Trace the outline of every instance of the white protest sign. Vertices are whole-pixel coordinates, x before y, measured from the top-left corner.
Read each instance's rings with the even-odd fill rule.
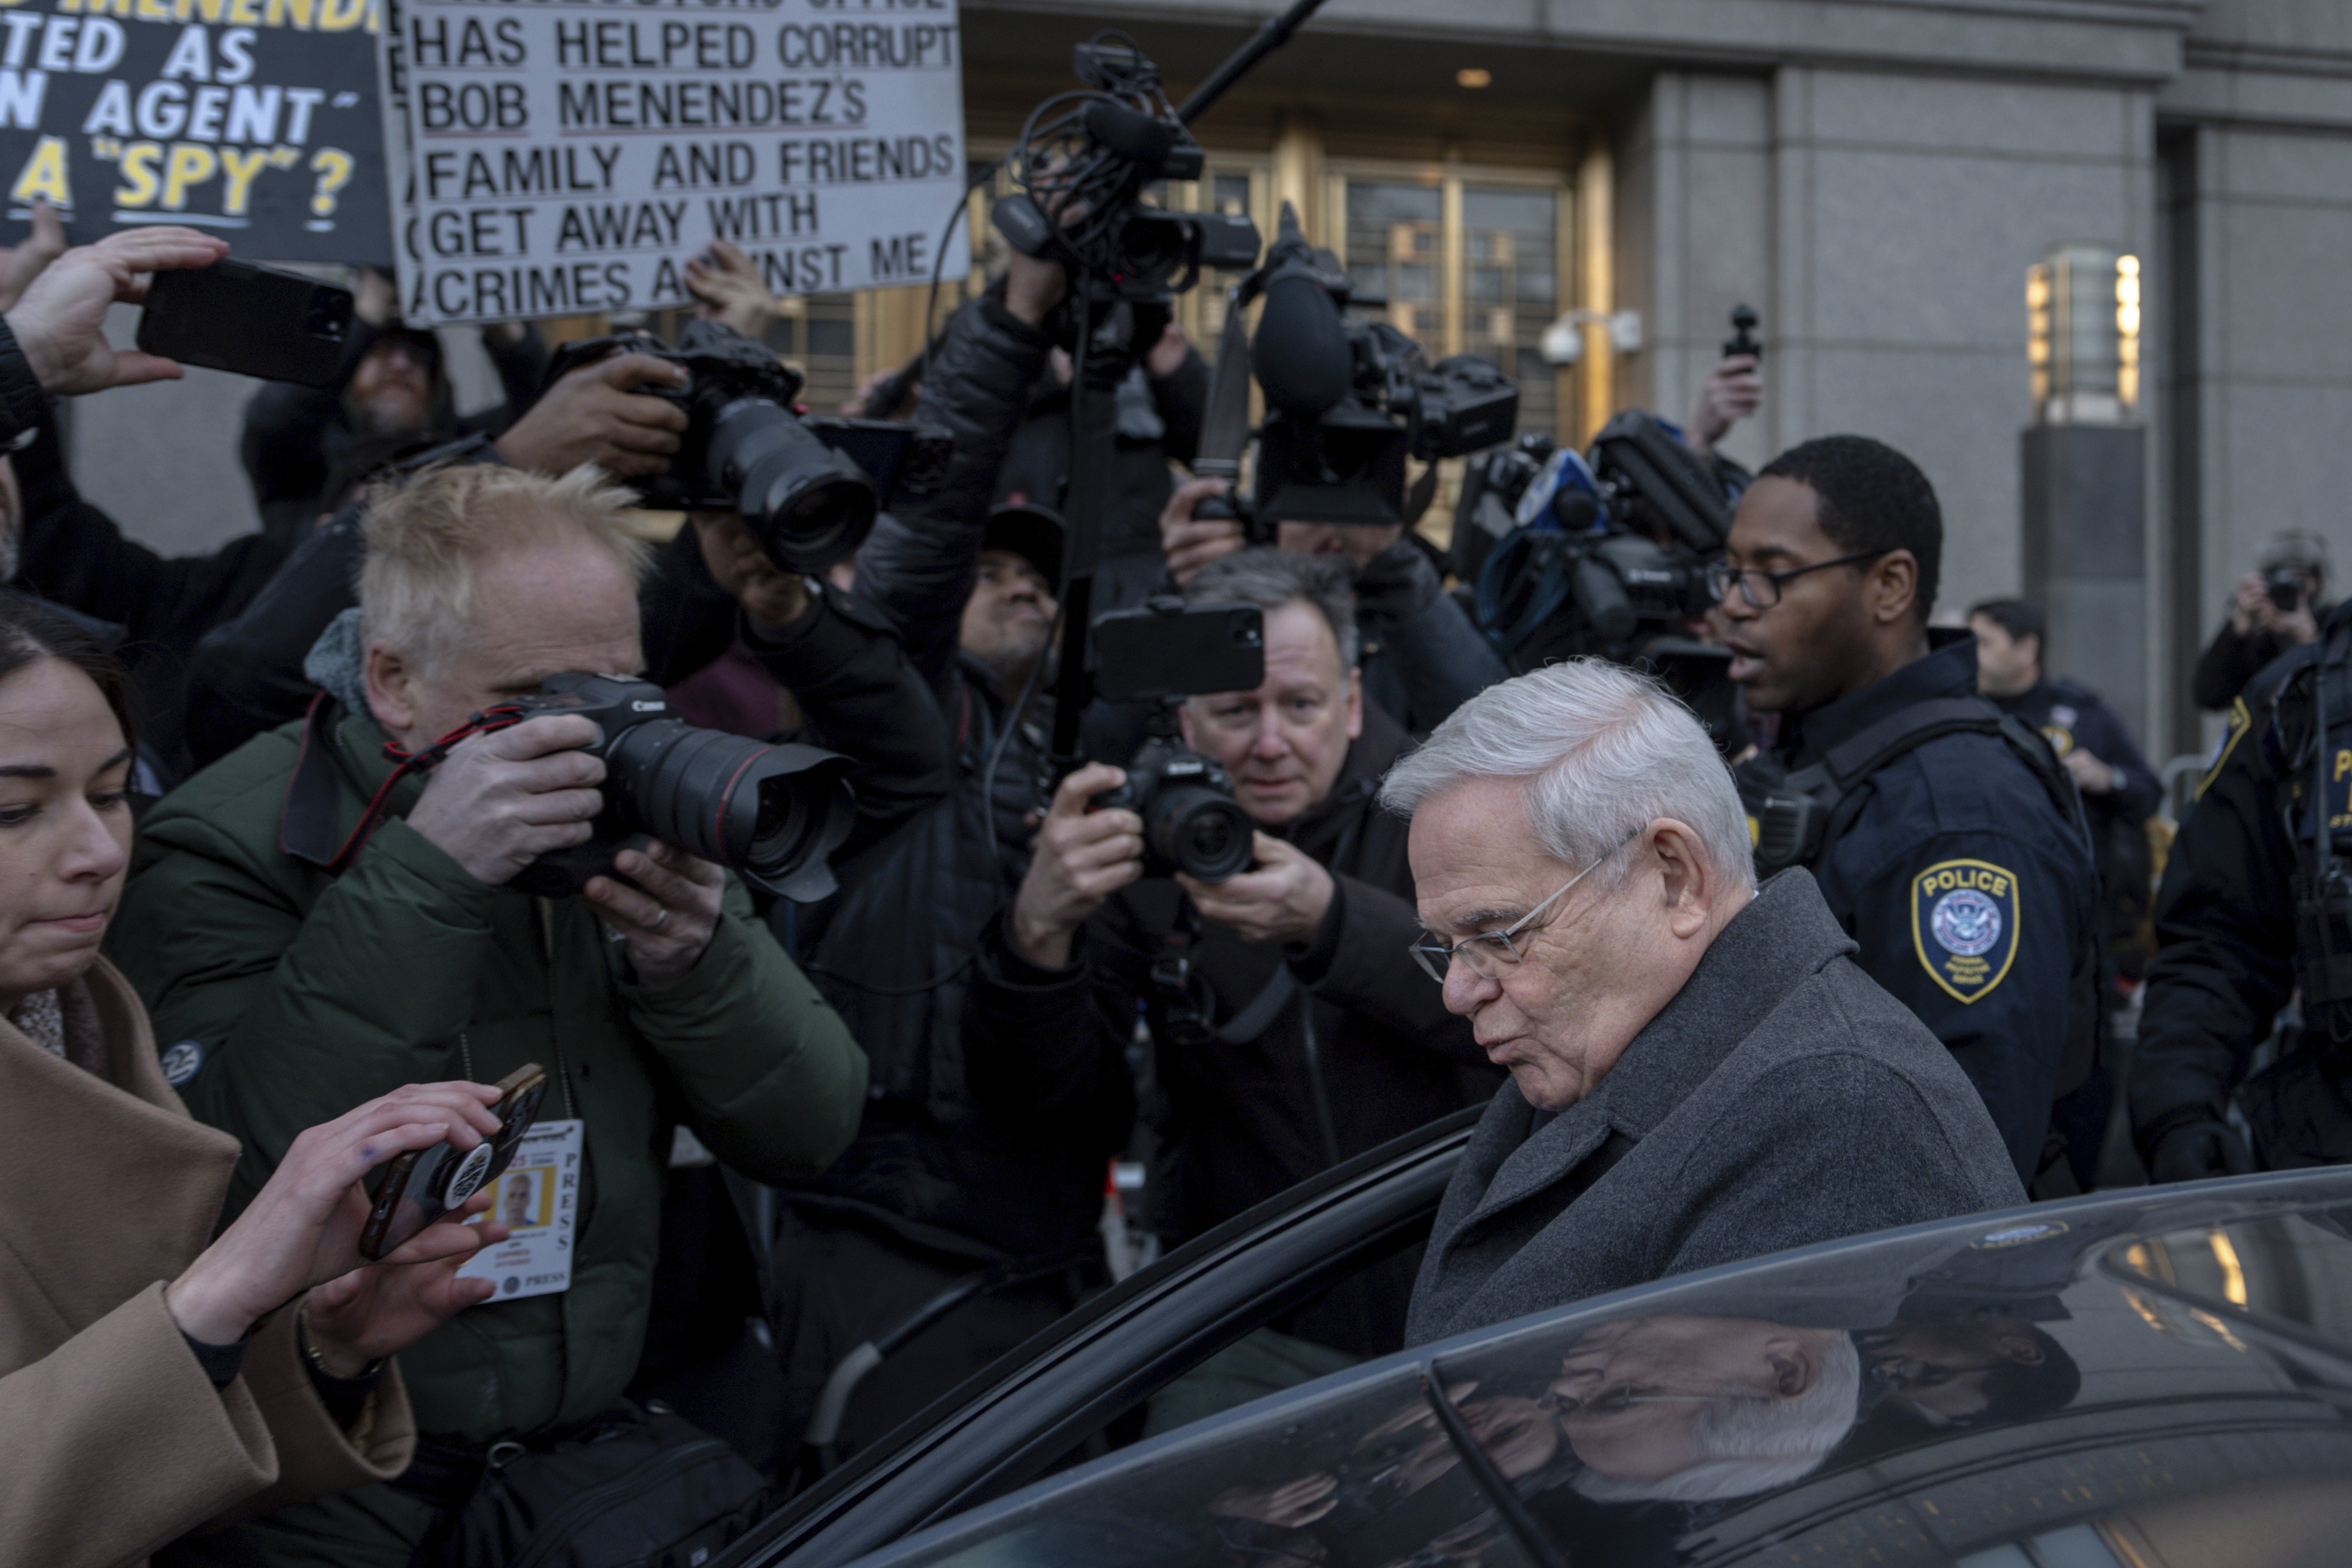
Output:
[[[402,0],[398,12],[404,92],[388,112],[405,116],[387,144],[408,147],[415,184],[400,263],[404,317],[414,323],[452,323],[684,305],[684,265],[720,237],[741,246],[778,295],[923,283],[969,270],[961,230],[943,258],[939,239],[965,188],[957,0]]]

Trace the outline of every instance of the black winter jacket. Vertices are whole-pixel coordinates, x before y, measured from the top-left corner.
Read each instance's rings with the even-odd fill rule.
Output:
[[[1366,704],[1364,725],[1327,801],[1278,833],[1334,872],[1335,896],[1322,928],[1304,950],[1246,942],[1214,926],[1204,928],[1192,956],[1212,1000],[1212,1026],[1228,1026],[1284,975],[1297,992],[1253,1037],[1229,1042],[1171,1019],[1171,996],[1151,976],[1185,900],[1172,880],[1140,881],[1116,894],[1082,931],[1068,970],[1045,972],[1014,952],[995,921],[982,951],[967,1045],[974,1085],[989,1102],[1048,1114],[1118,1072],[1139,1014],[1151,1029],[1167,1108],[1151,1183],[1150,1225],[1171,1244],[1193,1237],[1332,1165],[1493,1095],[1500,1078],[1475,1048],[1467,1021],[1445,1012],[1442,992],[1405,954],[1419,932],[1406,855],[1407,824],[1377,805],[1378,782],[1411,742],[1376,706]],[[1400,1342],[1414,1266],[1402,1258],[1295,1315],[1289,1331],[1362,1355],[1393,1349]]]
[[[165,557],[125,537],[114,520],[81,498],[66,468],[63,447],[52,408],[5,322],[0,322],[0,447],[32,433],[12,457],[24,502],[16,585],[84,616],[121,628],[117,651],[131,673],[133,717],[142,748],[167,787],[193,771],[184,722],[188,659],[207,630],[238,615],[283,562],[286,547],[257,533],[243,537],[205,556]]]
[[[1033,782],[1045,740],[1035,717],[1005,738],[1011,697],[959,649],[961,610],[975,585],[980,542],[1000,466],[1049,345],[991,295],[959,313],[949,324],[925,381],[924,416],[953,432],[954,458],[938,492],[880,521],[859,558],[855,600],[836,613],[877,615],[898,628],[907,669],[929,700],[906,700],[893,722],[929,727],[954,752],[956,785],[887,840],[842,868],[843,893],[824,906],[794,912],[803,963],[869,1053],[872,1097],[857,1139],[822,1177],[791,1189],[793,1202],[812,1212],[856,1219],[936,1253],[1043,1261],[1093,1254],[1107,1161],[1133,1123],[1134,1093],[1123,1059],[1067,1085],[1051,1109],[982,1099],[966,1055],[966,1000],[982,929],[1016,889],[1027,866]],[[864,758],[881,729],[835,724],[804,684],[818,661],[812,653],[753,640],[746,644],[801,700],[830,743]],[[1007,740],[992,781],[982,776],[1001,736]]]

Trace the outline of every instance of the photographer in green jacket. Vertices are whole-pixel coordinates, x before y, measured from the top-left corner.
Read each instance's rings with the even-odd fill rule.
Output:
[[[310,719],[260,736],[194,779],[149,814],[112,946],[153,1013],[167,1070],[196,1115],[244,1140],[228,1209],[248,1201],[300,1129],[404,1083],[456,1079],[489,1082],[530,1061],[549,1072],[538,1125],[518,1161],[539,1224],[485,1258],[499,1292],[402,1353],[402,1370],[423,1436],[461,1455],[575,1431],[614,1405],[635,1372],[648,1317],[667,1151],[679,1123],[735,1168],[762,1182],[809,1177],[828,1163],[857,1129],[866,1064],[841,1020],[752,917],[746,894],[719,868],[665,844],[624,853],[576,899],[539,900],[506,885],[540,856],[589,838],[604,772],[586,718],[551,715],[472,733],[468,717],[568,670],[629,673],[641,666],[636,585],[645,556],[616,521],[627,498],[584,468],[560,480],[481,464],[429,472],[374,499],[367,524],[358,635],[334,658],[331,635],[312,658],[327,694]],[[415,1471],[403,1484],[367,1487],[186,1545],[174,1562],[403,1564],[444,1511]]]

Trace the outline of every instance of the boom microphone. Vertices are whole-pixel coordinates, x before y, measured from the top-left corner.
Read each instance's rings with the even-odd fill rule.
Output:
[[[1339,405],[1349,392],[1354,379],[1354,358],[1345,321],[1303,237],[1295,210],[1285,202],[1273,258],[1277,258],[1263,287],[1264,306],[1252,346],[1252,363],[1269,409],[1312,422]]]

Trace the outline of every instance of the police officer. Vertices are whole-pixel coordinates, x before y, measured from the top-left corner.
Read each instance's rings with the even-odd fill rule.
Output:
[[[2096,876],[2073,785],[2043,740],[1978,698],[1974,638],[1927,626],[1938,579],[1942,531],[1939,506],[1926,476],[1899,452],[1865,437],[1841,435],[1799,445],[1766,466],[1739,504],[1715,583],[1730,673],[1754,711],[1780,715],[1775,743],[1738,770],[1758,836],[1759,870],[1809,865],[1837,918],[1860,946],[1857,961],[1944,1040],[1977,1087],[2028,1185],[2043,1166],[2053,1101],[2090,1076],[2099,1029]]]
[[[2315,641],[2292,650],[2260,674],[2229,710],[2227,727],[2172,849],[2155,904],[2158,952],[2150,965],[2129,1090],[2135,1141],[2156,1182],[2352,1161],[2352,601],[2330,612]],[[2298,988],[2300,1023],[2282,1035],[2276,1061],[2249,1078],[2251,1058]],[[2224,1120],[2234,1090],[2252,1136],[2252,1148]]]
[[[2138,750],[2123,721],[2098,694],[2073,680],[2049,679],[2042,665],[2047,626],[2041,609],[2022,600],[2004,597],[1977,604],[1969,613],[1969,624],[1977,639],[1980,695],[2041,731],[2067,768],[2081,793],[2102,883],[2104,939],[2116,973],[2136,983],[2143,978],[2148,955],[2142,923],[2148,913],[2152,873],[2147,824],[2161,804],[2162,785]]]

